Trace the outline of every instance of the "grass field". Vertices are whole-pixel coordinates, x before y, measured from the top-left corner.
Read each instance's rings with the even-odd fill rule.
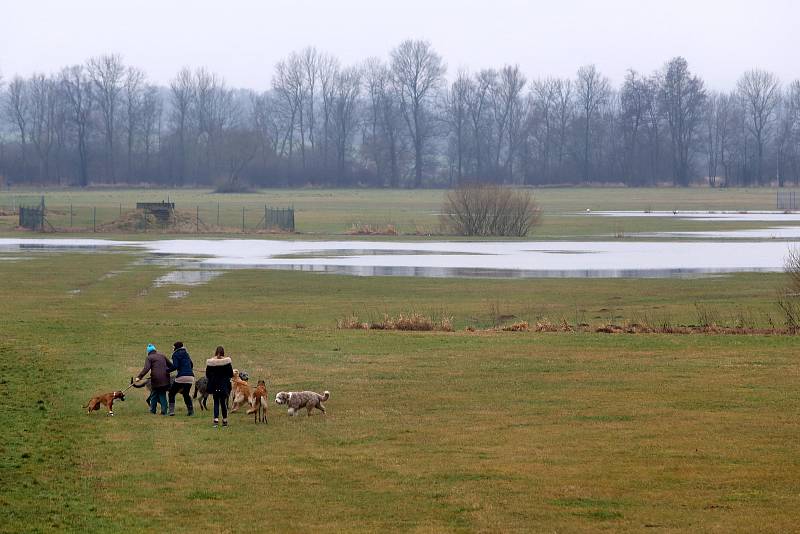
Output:
[[[202,224],[216,229],[218,212],[221,233],[241,233],[243,207],[247,231],[253,231],[263,214],[265,204],[276,207],[295,206],[297,231],[302,234],[325,235],[342,235],[359,223],[379,227],[393,225],[403,234],[426,234],[440,232],[438,217],[444,194],[443,190],[265,190],[257,194],[222,195],[202,190],[161,190],[157,189],[131,190],[102,189],[48,191],[44,192],[51,222],[58,228],[82,228],[91,232],[95,207],[97,224],[101,226],[114,220],[135,207],[136,201],[159,201],[169,199],[190,218],[199,214]],[[594,210],[766,210],[775,208],[775,191],[771,189],[661,189],[570,188],[566,189],[543,189],[534,191],[543,209],[542,224],[532,231],[531,237],[547,239],[580,236],[592,237],[655,231],[709,230],[766,227],[768,223],[699,222],[665,219],[592,217],[584,214],[587,208]],[[11,208],[21,200],[30,202],[43,192],[35,190],[0,191],[0,210]],[[0,233],[10,233],[16,223],[15,217],[0,217]],[[73,208],[72,224],[69,215],[70,204]]]
[[[677,322],[694,322],[699,302],[729,321],[745,313],[760,322],[777,313],[772,300],[783,279],[776,274],[678,280],[497,280],[362,278],[258,270],[228,272],[177,301],[168,297],[173,288],[151,285],[166,268],[139,264],[131,253],[83,254],[38,254],[24,261],[0,261],[0,352],[4,363],[0,381],[0,532],[134,532],[172,528],[193,532],[384,531],[440,532],[501,531],[694,531],[741,532],[795,530],[800,514],[797,338],[789,336],[547,334],[463,331],[466,326],[490,327],[496,314],[596,322],[650,313]],[[181,405],[175,418],[148,415],[139,390],[115,406],[115,418],[80,410],[91,395],[120,388],[141,368],[149,340],[165,350],[176,339],[184,340],[199,368],[219,343],[253,379],[266,378],[271,396],[280,389],[330,389],[329,415],[288,419],[284,411],[271,404],[269,425],[254,425],[249,415],[233,414],[230,428],[213,430],[209,416],[186,418]],[[366,316],[412,310],[453,316],[457,332],[431,333],[337,330],[335,319],[353,312]]]

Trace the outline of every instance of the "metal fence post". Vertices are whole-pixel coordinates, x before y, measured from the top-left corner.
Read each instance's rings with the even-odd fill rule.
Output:
[[[196,233],[199,233],[199,204],[196,208]]]
[[[96,232],[96,207],[97,206],[93,207],[93,232]]]
[[[218,201],[217,206],[217,217],[216,224],[219,229],[220,223],[220,204]]]
[[[246,232],[245,231],[245,208],[243,205],[242,210],[242,233]]]

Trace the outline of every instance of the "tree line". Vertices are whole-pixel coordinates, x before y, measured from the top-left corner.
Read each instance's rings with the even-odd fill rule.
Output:
[[[408,40],[395,47],[388,59],[370,58],[357,65],[344,66],[334,57],[311,47],[288,55],[275,66],[271,86],[262,92],[229,87],[223,78],[204,68],[180,70],[166,88],[149,82],[143,69],[125,64],[120,55],[103,55],[55,73],[0,79],[0,174],[8,183],[77,185],[104,184],[213,185],[235,190],[244,187],[355,186],[382,187],[451,187],[470,182],[523,185],[589,184],[746,186],[800,184],[800,80],[782,83],[774,74],[758,69],[745,72],[731,91],[712,91],[681,56],[671,59],[651,75],[630,70],[617,88],[593,64],[579,68],[574,78],[529,78],[515,65],[470,72],[458,71],[448,81],[446,63],[427,41]]]

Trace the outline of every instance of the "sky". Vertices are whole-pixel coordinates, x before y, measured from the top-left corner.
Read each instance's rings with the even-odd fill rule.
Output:
[[[712,89],[731,90],[743,72],[756,67],[772,71],[785,82],[800,78],[800,0],[552,0],[548,1],[498,0],[222,0],[0,0],[0,72],[5,78],[37,72],[52,73],[67,65],[85,62],[89,57],[106,53],[120,53],[126,63],[144,69],[152,82],[166,85],[182,66],[205,67],[225,78],[229,86],[261,90],[269,88],[274,65],[291,52],[311,45],[338,57],[344,64],[355,64],[370,56],[387,59],[391,50],[404,39],[427,39],[446,61],[450,78],[458,71],[518,64],[529,79],[551,76],[573,77],[579,66],[593,63],[617,85],[630,67],[648,74],[676,55],[684,56]]]

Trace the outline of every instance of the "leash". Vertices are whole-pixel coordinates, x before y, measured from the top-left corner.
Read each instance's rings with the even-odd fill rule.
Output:
[[[132,387],[138,387],[134,385],[136,384],[136,382],[142,381],[147,379],[144,377],[143,377],[139,380],[132,380],[128,387],[127,387],[121,392],[123,393],[125,392]],[[144,386],[139,386],[142,387]]]

